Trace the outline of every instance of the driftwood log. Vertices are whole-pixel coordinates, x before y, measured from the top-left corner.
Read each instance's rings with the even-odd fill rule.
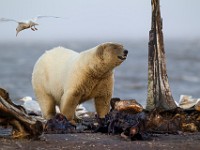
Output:
[[[5,126],[11,126],[12,128],[12,135],[14,138],[29,137],[36,137],[42,134],[43,130],[43,123],[38,120],[28,115],[23,107],[15,104],[10,100],[8,92],[1,88],[0,89],[0,125]]]
[[[152,18],[151,29],[149,33],[149,41],[148,45],[149,49],[148,54],[148,89],[147,104],[146,109],[149,110],[157,109],[164,110],[169,110],[173,109],[177,107],[171,93],[170,88],[168,81],[168,78],[166,68],[166,59],[165,54],[163,37],[162,26],[162,20],[160,10],[160,5],[159,0],[151,0],[152,10]]]

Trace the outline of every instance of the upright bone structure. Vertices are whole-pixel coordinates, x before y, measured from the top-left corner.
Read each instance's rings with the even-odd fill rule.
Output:
[[[148,89],[147,104],[146,109],[149,110],[157,109],[162,110],[168,110],[173,109],[177,107],[175,102],[172,96],[169,85],[168,80],[166,68],[166,62],[164,46],[163,38],[162,25],[162,20],[160,12],[160,7],[159,0],[151,0],[152,12],[152,20],[151,29],[149,33],[149,42],[148,47],[149,45],[148,64]]]

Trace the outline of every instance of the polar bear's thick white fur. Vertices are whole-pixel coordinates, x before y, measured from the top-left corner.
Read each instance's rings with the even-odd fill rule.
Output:
[[[47,119],[52,118],[55,114],[55,106],[58,105],[62,114],[64,114],[69,120],[73,120],[75,112],[76,106],[81,103],[94,97],[95,106],[97,113],[100,118],[104,118],[109,111],[110,107],[110,101],[112,96],[113,90],[114,76],[113,72],[114,68],[122,63],[126,58],[128,51],[124,49],[122,45],[115,43],[108,42],[110,43],[104,43],[88,50],[79,53],[69,49],[66,49],[62,47],[58,47],[51,50],[47,51],[39,58],[34,67],[32,77],[32,84],[35,95],[38,101],[42,111],[43,116]]]

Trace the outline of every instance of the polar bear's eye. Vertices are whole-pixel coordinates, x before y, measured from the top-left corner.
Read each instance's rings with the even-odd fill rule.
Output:
[[[115,45],[113,48],[116,50],[120,49],[119,48],[119,47]]]

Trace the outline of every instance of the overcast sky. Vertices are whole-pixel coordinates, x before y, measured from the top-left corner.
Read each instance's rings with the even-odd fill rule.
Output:
[[[151,19],[151,0],[0,0],[0,18],[10,18],[18,20],[24,20],[40,15],[50,15],[62,17],[65,19],[57,19],[49,18],[38,20],[39,25],[38,28],[40,30],[34,32],[30,29],[21,32],[16,39],[15,35],[17,23],[13,22],[0,23],[0,40],[21,40],[28,39],[33,40],[76,39],[85,39],[90,38],[94,39],[103,38],[130,38],[134,39],[139,38],[148,38],[148,33],[150,29]],[[164,36],[167,38],[200,38],[200,0],[160,0],[161,4],[161,14],[163,18]]]

